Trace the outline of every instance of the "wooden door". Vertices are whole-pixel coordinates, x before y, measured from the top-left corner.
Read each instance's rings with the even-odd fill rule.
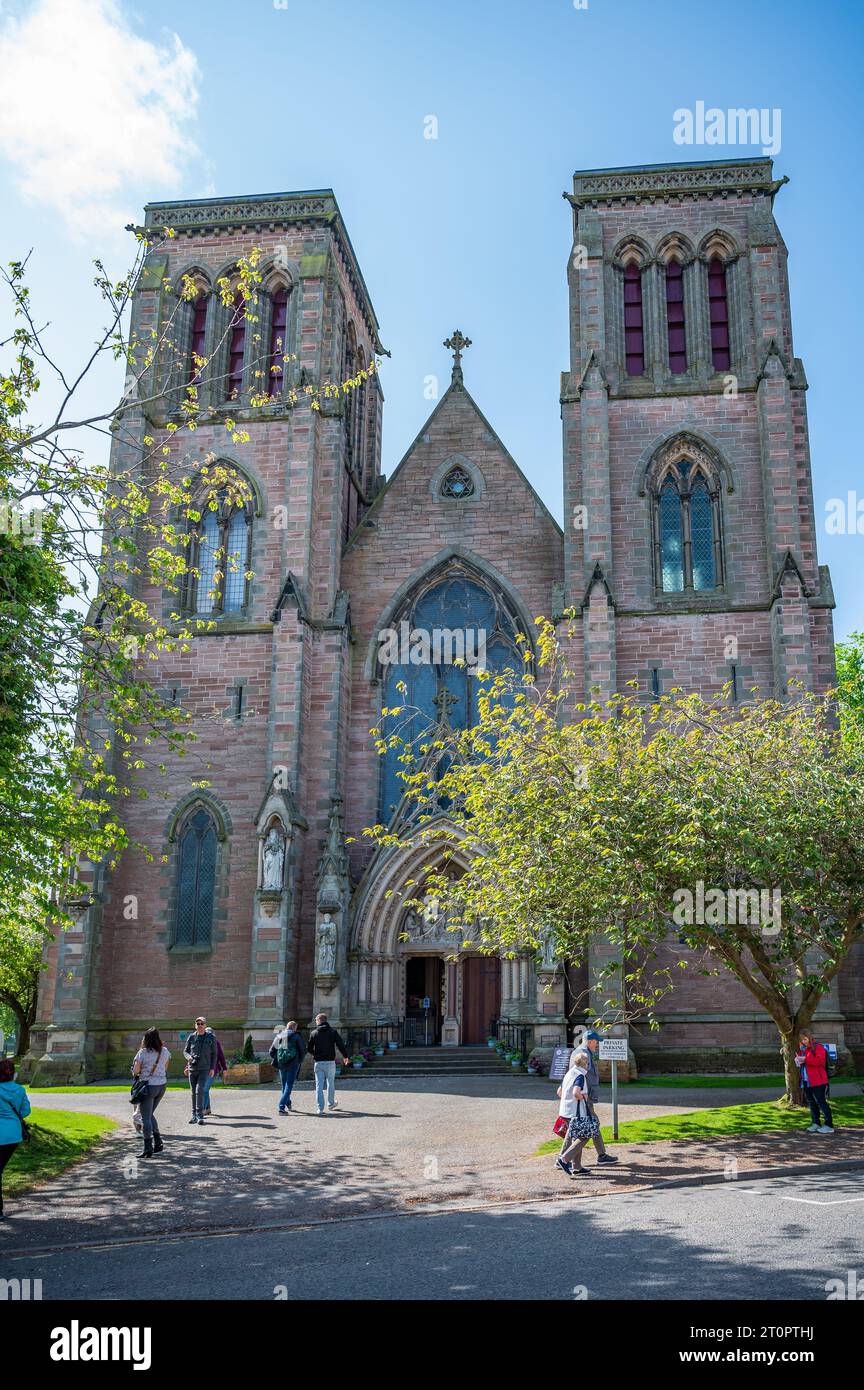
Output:
[[[500,1009],[500,961],[497,957],[469,956],[464,959],[462,966],[462,1025],[461,1040],[464,1046],[486,1042],[491,1019],[498,1016]]]

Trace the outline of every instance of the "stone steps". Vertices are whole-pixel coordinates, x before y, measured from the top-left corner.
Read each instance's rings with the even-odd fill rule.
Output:
[[[514,1070],[488,1048],[407,1047],[385,1053],[384,1057],[376,1058],[359,1072],[351,1074],[392,1078],[424,1077],[437,1076],[444,1077],[504,1075]]]

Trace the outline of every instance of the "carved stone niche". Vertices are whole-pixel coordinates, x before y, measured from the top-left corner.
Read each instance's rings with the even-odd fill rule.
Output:
[[[325,988],[333,984],[338,977],[338,955],[339,937],[338,912],[335,921],[333,911],[326,908],[320,912],[316,933],[315,954],[315,978],[317,983]]]
[[[258,902],[264,916],[274,916],[278,911],[283,897],[285,881],[288,839],[288,834],[281,818],[277,813],[267,819],[259,833]]]

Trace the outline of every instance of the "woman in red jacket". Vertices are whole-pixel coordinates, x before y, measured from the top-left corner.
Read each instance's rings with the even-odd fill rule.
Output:
[[[833,1116],[826,1097],[828,1083],[827,1062],[828,1055],[825,1047],[815,1041],[810,1033],[804,1032],[801,1036],[799,1052],[796,1057],[796,1063],[801,1069],[802,1084],[807,1087],[807,1096],[811,1112],[812,1122],[807,1132],[833,1133]],[[820,1125],[820,1110],[823,1118]]]

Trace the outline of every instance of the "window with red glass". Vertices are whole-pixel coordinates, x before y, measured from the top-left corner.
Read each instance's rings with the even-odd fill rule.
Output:
[[[235,295],[231,320],[226,391],[226,399],[236,399],[242,391],[246,328],[244,297],[239,292]]]
[[[624,323],[626,371],[629,376],[643,375],[645,366],[641,272],[639,265],[631,262],[624,269]]]
[[[683,278],[683,267],[678,261],[673,259],[666,265],[666,294],[668,357],[670,371],[674,374],[686,373],[687,367]]]
[[[726,267],[718,257],[713,257],[708,264],[708,285],[713,367],[717,371],[727,371],[731,365]]]
[[[267,392],[272,399],[281,395],[284,372],[284,357],[286,350],[287,315],[288,307],[288,289],[283,287],[275,292],[271,299],[272,312],[268,362],[268,381]]]
[[[189,366],[187,378],[187,385],[195,385],[199,383],[201,371],[200,360],[204,356],[207,316],[209,300],[203,289],[198,295],[194,303],[190,341]]]

